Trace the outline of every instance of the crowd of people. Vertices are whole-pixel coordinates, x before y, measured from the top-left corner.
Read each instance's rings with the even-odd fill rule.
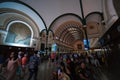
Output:
[[[34,77],[34,80],[37,80],[37,76],[38,66],[40,62],[40,54],[39,56],[37,51],[34,51],[31,55],[27,53],[25,53],[21,51],[17,52],[19,53],[11,52],[8,58],[4,59],[4,56],[1,55],[0,60],[0,70],[2,74],[3,72],[3,76],[7,79],[5,80],[31,80],[32,77]],[[29,77],[26,79],[27,72],[29,72]],[[3,70],[4,69],[6,70]]]
[[[48,55],[48,61],[51,63],[55,64],[56,68],[55,67],[55,71],[53,71],[53,77],[52,75],[51,80],[96,80],[96,76],[94,74],[94,68],[101,68],[101,64],[102,66],[105,62],[105,57],[103,55],[99,55],[96,53],[92,54],[84,53],[79,54],[75,53],[62,54],[50,53],[52,54]],[[21,51],[17,52],[19,53],[11,52],[9,56],[9,57],[5,59],[4,56],[0,55],[0,71],[1,73],[4,67],[5,67],[4,75],[6,79],[7,80],[31,80],[33,76],[33,79],[36,80],[37,80],[38,68],[39,65],[42,60],[41,59],[40,54],[38,54],[38,51],[35,51],[31,54],[26,53]],[[27,78],[26,75],[28,74],[29,74]]]
[[[101,65],[105,64],[104,63],[104,58],[106,58],[102,55],[98,55],[97,53],[93,54],[89,54],[84,53],[80,54],[64,54],[58,55],[58,56],[55,63],[57,64],[56,70],[54,71],[54,75],[53,79],[50,80],[97,80],[95,75],[94,68],[101,68]],[[52,61],[54,61],[53,59]]]

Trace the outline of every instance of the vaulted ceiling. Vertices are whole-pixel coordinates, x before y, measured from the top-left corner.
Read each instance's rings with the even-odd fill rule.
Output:
[[[111,14],[114,12],[114,10],[112,10],[113,12],[104,14],[107,9],[109,10],[109,8],[103,5],[112,6],[108,5],[109,4],[113,1],[111,0],[108,2],[109,1],[99,0],[49,0],[29,0],[6,0],[9,1],[16,1],[12,3],[7,3],[10,5],[4,4],[4,3],[0,5],[2,11],[6,13],[1,13],[1,14],[0,18],[2,15],[3,14],[9,14],[9,15],[14,12],[14,14],[18,15],[19,14],[19,16],[17,16],[15,20],[20,20],[24,21],[29,24],[30,24],[33,29],[34,29],[33,33],[36,34],[35,31],[40,32],[44,29],[47,29],[47,31],[52,31],[52,32],[54,35],[54,39],[57,41],[64,43],[68,45],[73,46],[76,42],[81,41],[83,42],[84,39],[86,39],[86,37],[92,42],[94,42],[94,40],[99,38],[104,31],[104,27],[105,29],[103,22],[104,18],[106,18],[107,23],[109,23],[109,20],[107,21],[107,16],[108,18],[108,19],[112,17],[109,16],[111,16],[115,17]],[[38,32],[36,37],[35,35],[36,38],[38,38]],[[106,16],[104,16],[108,14],[110,15]],[[1,21],[3,21],[2,18],[0,20]],[[20,16],[22,16],[22,17],[18,17]],[[11,18],[12,20],[14,19],[12,18]],[[106,5],[105,3],[106,1]],[[7,13],[6,11],[7,9]],[[86,29],[86,33],[85,31]]]

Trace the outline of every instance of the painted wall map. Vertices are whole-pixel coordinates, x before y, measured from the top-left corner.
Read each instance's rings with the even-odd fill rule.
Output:
[[[20,23],[15,23],[11,25],[8,31],[8,32],[5,42],[7,43],[11,43],[25,45],[30,45],[31,36],[31,32],[29,28],[24,24]]]

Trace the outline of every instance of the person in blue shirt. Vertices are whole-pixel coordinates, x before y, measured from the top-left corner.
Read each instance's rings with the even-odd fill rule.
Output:
[[[34,77],[34,80],[37,80],[37,76],[38,72],[39,61],[40,61],[38,56],[37,55],[37,51],[35,51],[33,55],[30,57],[29,64],[29,73],[30,71],[29,75],[28,80],[31,80],[32,77]]]

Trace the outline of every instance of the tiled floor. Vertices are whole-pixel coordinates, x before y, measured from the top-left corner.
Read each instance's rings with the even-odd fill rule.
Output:
[[[55,64],[53,63],[47,62],[49,61],[46,61],[42,63],[39,65],[39,67],[37,79],[40,80],[50,80],[52,76],[52,72],[56,69],[55,66]],[[27,73],[24,80],[26,80],[27,80],[29,75],[29,71],[27,69],[26,73]],[[0,80],[6,80],[3,76],[5,75],[1,75],[1,73],[0,72]],[[22,80],[24,79],[18,79],[17,75],[15,80]],[[31,80],[33,80],[32,78]]]
[[[55,69],[55,64],[53,63],[51,63],[47,61],[42,63],[39,65],[38,77],[37,75],[38,80],[50,80],[52,75],[52,72],[55,71],[56,67]],[[97,68],[94,68],[96,79],[97,80],[115,80],[111,78],[106,76],[107,73],[108,75],[108,73]],[[27,74],[24,80],[27,80],[29,72],[27,70]],[[6,80],[4,79],[0,79],[1,80]],[[111,75],[111,77],[112,77],[112,76]],[[17,80],[17,79],[16,78],[16,80]]]
[[[105,73],[100,69],[98,68],[94,68],[95,73],[96,77],[96,80],[109,80]]]
[[[48,62],[44,62],[39,65],[38,76],[37,75],[38,79],[39,80],[50,80],[52,76],[52,73],[55,69],[55,65],[52,63]],[[28,76],[28,74],[26,77],[27,80]]]

